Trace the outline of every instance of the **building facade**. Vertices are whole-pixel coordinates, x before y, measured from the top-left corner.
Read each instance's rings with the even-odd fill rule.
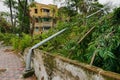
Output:
[[[46,31],[51,28],[55,26],[56,22],[57,5],[56,7],[56,5],[48,4],[48,5],[37,3],[35,3],[35,6],[30,8],[30,15],[32,18],[33,16],[35,20],[34,29],[34,34],[40,34],[45,31]]]

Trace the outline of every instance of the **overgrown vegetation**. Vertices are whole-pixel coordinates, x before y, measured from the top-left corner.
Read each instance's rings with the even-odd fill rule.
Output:
[[[7,22],[1,15],[0,18],[0,32],[11,32],[11,25],[8,23]]]
[[[39,49],[56,54],[75,60],[76,60],[100,67],[106,70],[114,71],[115,72],[120,73],[120,58],[119,60],[120,54],[120,8],[114,9],[116,10],[112,13],[106,15],[105,16],[104,11],[102,11],[95,15],[87,19],[86,20],[86,16],[96,11],[97,9],[93,7],[93,9],[90,5],[91,10],[88,12],[87,11],[87,7],[89,7],[86,3],[83,5],[79,5],[84,3],[82,1],[78,2],[80,0],[70,0],[72,4],[66,4],[68,5],[67,7],[63,7],[59,9],[60,11],[58,14],[59,21],[58,22],[56,27],[52,29],[47,32],[44,32],[43,34],[35,36],[32,38],[27,34],[22,33],[22,37],[15,34],[11,34],[7,33],[3,34],[5,32],[0,33],[0,40],[4,40],[5,42],[6,43],[12,45],[15,50],[24,51],[24,50],[26,47],[30,47],[35,44],[43,40],[53,34],[64,28],[68,27],[69,29],[63,34],[53,39],[39,47]],[[93,5],[96,6],[100,7],[98,8],[104,7],[102,6],[97,3]],[[82,13],[78,13],[78,10],[82,10]],[[73,9],[74,7],[75,9],[75,10]]]
[[[29,35],[25,34],[21,35],[24,36],[22,38],[17,35],[8,33],[3,33],[5,34],[1,33],[0,34],[0,41],[4,41],[4,44],[7,45],[13,46],[13,49],[19,51],[24,51],[24,49],[32,45],[31,42],[31,37]]]
[[[70,28],[68,31],[54,39],[40,47],[40,49],[42,49],[46,51],[64,56],[71,59],[77,60],[81,62],[84,62],[90,64],[93,57],[93,61],[92,64],[99,67],[103,68],[103,69],[112,71],[120,73],[120,67],[119,69],[120,64],[120,60],[118,54],[119,56],[120,46],[120,25],[117,23],[112,22],[115,20],[116,20],[116,22],[118,17],[115,18],[114,16],[118,16],[118,14],[116,14],[116,11],[120,9],[118,8],[115,12],[104,16],[102,18],[98,18],[99,20],[100,21],[96,21],[97,18],[94,16],[87,20],[87,25],[84,25],[82,20],[74,18],[71,20],[76,20],[74,21],[67,22],[61,23],[59,23],[57,29],[55,30],[54,28],[53,33],[54,31],[56,32],[60,29],[61,25],[65,27],[69,27]],[[49,36],[51,33],[52,35],[51,31],[47,33],[46,32],[46,36]],[[93,28],[91,31],[89,30],[92,28]],[[95,54],[95,57],[92,56]],[[88,34],[87,35],[87,36],[84,35]],[[44,33],[43,35],[45,35]]]
[[[120,24],[120,7],[116,9],[115,8],[113,19],[113,23],[118,24]]]

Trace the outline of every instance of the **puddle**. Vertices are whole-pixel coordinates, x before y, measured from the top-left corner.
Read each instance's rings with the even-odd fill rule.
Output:
[[[6,71],[6,69],[0,69],[0,74]]]

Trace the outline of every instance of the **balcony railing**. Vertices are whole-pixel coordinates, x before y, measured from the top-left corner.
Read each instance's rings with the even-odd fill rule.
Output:
[[[51,17],[51,16],[50,12],[42,12],[42,17]]]
[[[52,26],[52,22],[42,22],[42,24],[41,22],[42,26]]]

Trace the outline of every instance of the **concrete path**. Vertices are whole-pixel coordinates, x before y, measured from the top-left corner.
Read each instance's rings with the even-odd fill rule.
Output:
[[[31,78],[24,79],[21,77],[24,69],[24,66],[22,62],[18,56],[19,55],[17,55],[7,47],[0,47],[0,80],[36,80],[35,77],[29,77]]]

